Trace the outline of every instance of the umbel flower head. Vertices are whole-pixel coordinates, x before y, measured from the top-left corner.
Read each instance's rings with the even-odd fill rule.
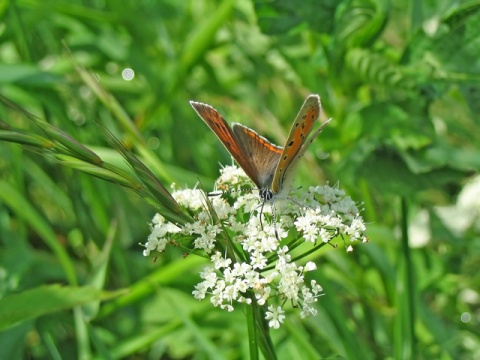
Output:
[[[217,189],[224,191],[222,196],[208,196],[200,189],[175,190],[171,196],[196,220],[181,227],[167,221],[158,213],[152,220],[152,231],[145,246],[144,255],[149,257],[154,251],[163,252],[168,244],[182,247],[187,251],[207,256],[211,263],[199,273],[202,281],[196,285],[193,294],[196,299],[202,300],[208,296],[214,306],[233,311],[237,303],[251,304],[254,300],[259,305],[268,307],[265,318],[271,328],[278,328],[285,318],[283,307],[288,303],[301,309],[301,317],[316,316],[317,310],[312,306],[322,294],[322,287],[314,280],[306,282],[305,273],[316,269],[316,265],[312,262],[301,265],[304,257],[338,237],[345,240],[365,242],[365,224],[354,202],[339,187],[322,186],[310,187],[308,191],[298,191],[286,197],[262,204],[256,190],[244,190],[253,185],[242,169],[230,165],[221,170],[221,175],[217,182]],[[347,251],[351,251],[351,245],[347,245]]]

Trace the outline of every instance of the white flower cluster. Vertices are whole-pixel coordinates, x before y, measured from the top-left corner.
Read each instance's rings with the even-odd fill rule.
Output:
[[[196,285],[192,295],[200,300],[209,295],[212,304],[232,312],[236,302],[250,304],[254,300],[260,305],[267,304],[275,299],[280,302],[281,306],[269,305],[266,315],[270,327],[278,328],[285,318],[282,306],[288,303],[301,308],[301,317],[314,316],[318,313],[313,305],[322,293],[322,287],[313,280],[306,286],[305,273],[317,269],[313,261],[301,266],[296,263],[302,257],[300,244],[310,243],[308,250],[321,247],[337,236],[348,237],[353,241],[357,240],[366,241],[364,235],[365,225],[354,202],[336,187],[325,186],[311,187],[308,192],[275,200],[273,205],[269,203],[261,204],[259,196],[252,191],[241,191],[241,186],[252,184],[242,170],[232,165],[222,169],[217,185],[223,189],[233,189],[220,196],[207,197],[200,189],[176,190],[172,195],[179,204],[194,215],[195,222],[180,227],[166,221],[161,215],[157,214],[152,221],[152,231],[145,246],[144,255],[148,256],[153,251],[163,251],[168,243],[176,243],[181,238],[193,238],[193,251],[202,251],[210,257],[211,265],[204,268],[200,275],[203,281]],[[295,248],[295,262],[291,253]],[[346,251],[352,251],[350,245]],[[211,205],[207,206],[207,198]]]

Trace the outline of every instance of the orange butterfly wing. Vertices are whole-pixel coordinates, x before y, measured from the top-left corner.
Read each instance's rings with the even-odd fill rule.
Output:
[[[257,187],[260,187],[258,180],[256,169],[254,167],[249,155],[246,151],[240,144],[237,138],[225,120],[216,109],[207,104],[198,102],[190,101],[191,105],[197,113],[216,135],[231,155],[245,172],[250,177]]]
[[[282,191],[287,175],[292,166],[296,161],[300,151],[302,150],[301,156],[307,148],[301,149],[304,144],[308,146],[311,142],[305,144],[306,141],[315,123],[319,116],[321,107],[320,103],[320,99],[318,95],[310,95],[307,98],[301,108],[292,126],[286,143],[275,171],[271,189],[275,194]],[[320,132],[316,132],[316,136]]]

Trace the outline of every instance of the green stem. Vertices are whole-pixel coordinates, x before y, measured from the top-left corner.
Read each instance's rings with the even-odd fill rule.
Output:
[[[402,302],[407,308],[404,313],[406,314],[405,319],[406,323],[403,328],[404,328],[406,337],[405,341],[411,345],[403,350],[407,352],[410,352],[410,354],[404,352],[405,358],[409,358],[415,354],[416,354],[415,347],[415,335],[414,331],[415,315],[415,306],[414,302],[415,288],[413,278],[413,268],[409,244],[408,227],[408,205],[406,197],[401,199],[401,213],[402,249],[404,264],[404,281],[406,290],[404,296],[404,301]]]
[[[249,347],[250,359],[257,360],[259,357],[257,342],[255,314],[253,307],[253,306],[246,305],[247,329],[248,327]]]
[[[249,297],[252,301],[251,307],[247,305],[247,316],[249,336],[250,354],[250,359],[258,359],[258,347],[261,350],[263,355],[266,360],[276,360],[277,358],[274,346],[270,336],[270,329],[266,320],[265,319],[265,307],[260,305],[256,302],[254,294],[248,294]]]

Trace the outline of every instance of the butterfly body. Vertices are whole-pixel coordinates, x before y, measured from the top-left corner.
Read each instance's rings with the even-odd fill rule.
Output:
[[[231,128],[217,110],[209,105],[198,102],[190,101],[191,106],[216,135],[233,157],[259,189],[262,199],[270,200],[288,188],[291,182],[293,170],[298,161],[303,155],[312,141],[318,136],[328,121],[322,125],[310,136],[314,125],[318,118],[321,110],[319,95],[309,95],[303,104],[291,128],[288,138],[284,147],[277,146],[251,129],[238,123],[233,123]]]

